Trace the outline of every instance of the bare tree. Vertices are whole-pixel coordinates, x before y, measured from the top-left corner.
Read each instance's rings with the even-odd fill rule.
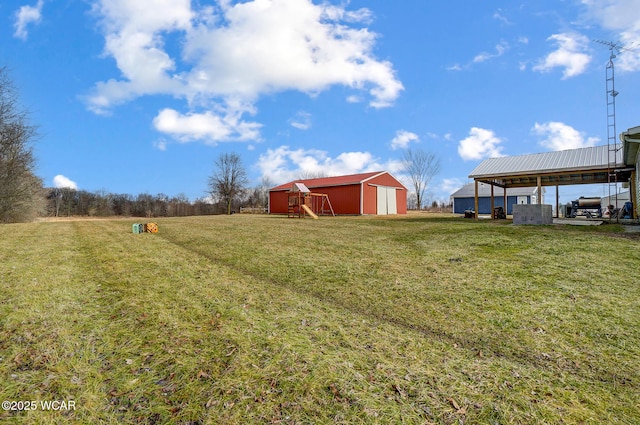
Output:
[[[215,172],[209,179],[208,189],[213,198],[217,198],[224,202],[227,214],[231,214],[231,209],[233,200],[244,193],[248,181],[247,174],[242,164],[240,156],[236,153],[224,153],[219,156],[215,163]]]
[[[263,176],[259,184],[255,187],[251,189],[246,202],[249,207],[256,208],[267,208],[269,200],[269,189],[275,186],[271,179],[267,176]]]
[[[440,162],[435,154],[421,150],[417,150],[407,149],[403,155],[403,165],[404,171],[408,174],[415,193],[417,210],[421,210],[424,199],[424,194],[432,179],[440,170]]]
[[[29,123],[28,116],[26,112],[20,108],[15,88],[8,76],[6,68],[0,68],[0,222],[10,222],[27,221],[34,218],[41,206],[42,200],[42,181],[34,174],[35,160],[32,149],[30,145],[36,136],[36,128]]]
[[[300,181],[301,180],[306,180],[329,177],[328,176],[325,172],[321,171],[312,171],[308,170],[304,169],[306,170],[302,170],[299,176]]]
[[[273,181],[267,176],[262,176],[260,184],[257,188],[258,197],[261,207],[267,208],[269,200],[269,191],[274,185]]]

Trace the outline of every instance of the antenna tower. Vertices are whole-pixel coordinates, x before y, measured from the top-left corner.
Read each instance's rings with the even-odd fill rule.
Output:
[[[617,160],[618,152],[621,148],[617,141],[616,116],[616,109],[615,100],[619,92],[615,90],[615,73],[614,60],[621,50],[626,50],[620,44],[620,42],[612,42],[597,40],[593,40],[608,47],[610,52],[610,57],[606,67],[606,92],[607,114],[607,136],[608,158],[608,197],[610,204],[612,199],[612,190],[615,201],[614,209],[617,208]]]

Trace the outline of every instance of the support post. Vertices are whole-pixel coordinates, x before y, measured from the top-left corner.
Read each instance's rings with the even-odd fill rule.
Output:
[[[496,218],[494,216],[495,203],[494,202],[494,186],[495,185],[491,184],[491,202],[490,200],[491,206],[491,212],[492,218]]]
[[[505,216],[509,214],[508,211],[508,207],[507,202],[508,198],[507,193],[507,188],[505,185],[503,188],[503,195],[504,199],[503,203],[505,212]]]
[[[630,187],[629,185],[630,193],[630,199],[632,203],[632,218],[635,219],[639,217],[637,213],[638,209],[637,202],[637,182],[636,178],[637,178],[636,170],[631,172]]]
[[[479,205],[478,190],[479,186],[478,184],[478,180],[474,180],[475,184],[474,206],[475,214],[475,220],[478,221],[479,219]]]
[[[542,189],[541,180],[541,176],[537,176],[537,187],[538,191],[537,195],[537,202],[540,206],[542,203],[542,194],[541,187]]]
[[[559,213],[559,185],[556,185],[556,218],[560,218]]]

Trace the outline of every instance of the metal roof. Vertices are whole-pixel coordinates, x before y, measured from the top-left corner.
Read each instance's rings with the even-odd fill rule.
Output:
[[[372,172],[340,176],[328,177],[305,179],[301,179],[279,185],[270,189],[270,191],[278,191],[291,189],[293,183],[300,182],[304,184],[309,188],[316,188],[360,184],[372,179],[381,175],[388,174],[397,181],[388,171],[377,171],[376,172]],[[398,181],[399,185],[404,188],[404,185]]]
[[[491,158],[484,161],[475,168],[468,177],[473,178],[480,178],[486,175],[491,176],[523,174],[534,174],[572,170],[601,168],[607,170],[609,162],[607,145],[560,151],[531,154],[526,155]],[[616,149],[616,165],[623,166],[621,149]]]
[[[451,195],[454,198],[473,198],[475,195],[475,183],[468,183]],[[530,187],[526,188],[507,188],[507,196],[529,196],[537,194],[537,187]],[[484,183],[479,183],[478,188],[478,197],[487,197],[491,196],[491,185]],[[493,191],[495,197],[499,197],[503,195],[502,189],[497,189]]]
[[[611,146],[611,153],[615,153],[615,164],[609,164],[610,146],[606,145],[568,150],[488,159],[479,164],[468,177],[481,181],[505,187],[526,187],[537,186],[537,178],[541,177],[541,185],[559,185],[601,183],[607,183],[610,170],[618,174],[621,182],[630,175],[630,168],[624,164],[623,158],[622,145]]]

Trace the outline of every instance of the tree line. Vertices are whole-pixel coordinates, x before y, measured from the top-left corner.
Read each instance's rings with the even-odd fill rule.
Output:
[[[163,193],[154,194],[144,193],[136,195],[111,193],[104,191],[92,192],[67,188],[45,188],[44,193],[44,209],[40,214],[50,217],[64,217],[79,216],[102,217],[120,216],[125,217],[181,217],[199,215],[226,214],[228,206],[226,201],[221,199],[202,198],[191,201],[183,194],[169,196]],[[242,207],[267,208],[268,194],[264,194],[257,188],[247,190],[242,196],[235,197],[231,205],[231,212],[237,212]]]
[[[260,209],[266,209],[268,205],[268,187],[261,185],[254,188],[244,188],[234,195],[230,204],[227,199],[218,195],[200,198],[192,201],[184,194],[169,196],[163,193],[155,194],[144,193],[136,195],[111,193],[106,191],[91,192],[69,188],[44,188],[44,215],[51,217],[87,216],[102,217],[117,216],[148,217],[173,217],[221,214],[239,212],[240,207],[250,207]]]

